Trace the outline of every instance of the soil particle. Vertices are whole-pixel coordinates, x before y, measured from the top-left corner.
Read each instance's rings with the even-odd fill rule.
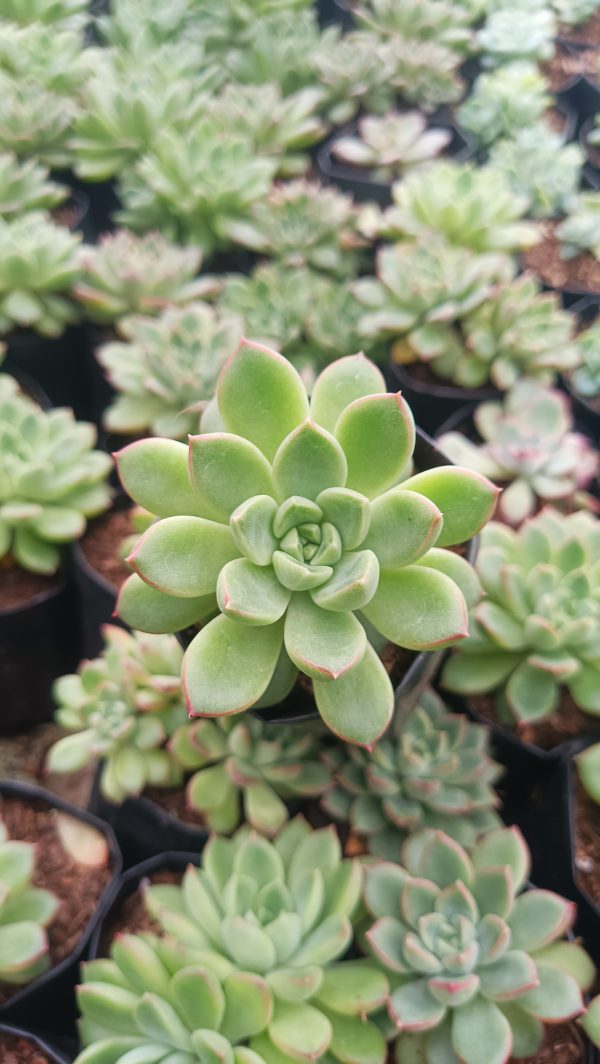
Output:
[[[581,1064],[586,1058],[586,1050],[583,1039],[574,1024],[546,1025],[542,1045],[536,1054],[530,1057],[518,1059],[514,1064]]]
[[[587,794],[576,777],[574,781],[575,793],[575,826],[574,853],[578,885],[588,893],[596,905],[600,905],[600,808]]]
[[[0,560],[0,611],[13,609],[25,605],[36,596],[49,593],[60,585],[61,579],[60,575],[49,576],[33,573],[19,567],[8,556]]]
[[[559,222],[553,221],[545,224],[541,241],[523,253],[522,258],[524,266],[533,271],[548,287],[594,293],[600,291],[600,261],[589,252],[582,253],[570,259],[561,258],[561,243],[555,235],[555,230]]]
[[[0,1058],[3,1064],[51,1064],[49,1058],[27,1039],[5,1032],[0,1032]]]
[[[15,798],[2,798],[0,802],[0,816],[6,825],[9,838],[36,844],[36,855],[33,885],[49,890],[57,896],[61,903],[54,919],[48,928],[48,937],[51,967],[58,964],[72,953],[88,925],[111,874],[109,868],[88,867],[77,863],[65,852],[55,827],[55,811],[39,801],[25,802]],[[0,1003],[7,1002],[19,988],[0,984]]]
[[[585,734],[597,734],[600,730],[600,722],[581,711],[575,704],[565,689],[562,693],[559,709],[549,717],[536,723],[519,725],[515,722],[513,726],[501,717],[498,713],[493,695],[489,694],[472,697],[467,701],[473,710],[488,721],[516,734],[521,740],[539,747],[544,750],[550,750],[562,743]]]
[[[134,533],[129,510],[115,510],[94,521],[81,541],[81,548],[87,561],[100,575],[118,590],[132,572],[120,556],[121,545],[126,538]]]
[[[105,956],[109,955],[111,942],[118,934],[139,934],[148,933],[161,934],[161,927],[148,913],[144,903],[143,892],[139,887],[112,910],[105,921],[100,943],[99,956]],[[154,884],[171,884],[180,885],[184,872],[165,869],[152,873],[148,878],[147,882]]]

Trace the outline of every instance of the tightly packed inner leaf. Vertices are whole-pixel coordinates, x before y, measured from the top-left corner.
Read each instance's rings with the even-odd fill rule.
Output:
[[[215,404],[204,416],[214,430],[190,437],[189,446],[166,440],[142,440],[117,455],[122,482],[134,500],[162,518],[146,532],[128,559],[135,572],[122,589],[118,611],[128,623],[143,630],[164,631],[208,620],[184,654],[183,685],[192,714],[207,716],[236,713],[255,705],[278,703],[293,687],[299,670],[311,678],[320,715],[336,734],[368,746],[385,730],[391,716],[394,692],[387,672],[367,637],[363,617],[385,640],[412,650],[440,648],[466,636],[466,601],[474,595],[469,563],[442,548],[468,540],[491,515],[497,491],[484,477],[451,466],[424,471],[404,480],[413,454],[415,431],[412,416],[402,396],[385,393],[381,373],[361,355],[333,362],[316,381],[310,402],[300,376],[283,357],[267,349],[244,342],[220,373]]]

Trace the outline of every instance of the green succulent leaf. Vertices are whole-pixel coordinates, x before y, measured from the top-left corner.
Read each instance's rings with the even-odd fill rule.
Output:
[[[315,421],[330,432],[334,432],[337,421],[344,410],[353,402],[368,395],[384,393],[386,389],[385,381],[379,369],[361,354],[340,358],[325,368],[317,378],[311,395],[311,414]]]
[[[144,439],[129,445],[115,455],[119,475],[124,488],[134,501],[148,511],[161,517],[168,517],[182,515],[205,516],[201,499],[194,490],[190,482],[188,467],[188,448],[183,444],[169,439]]]
[[[330,433],[309,421],[295,429],[282,442],[273,459],[273,475],[278,495],[282,499],[297,495],[309,499],[316,499],[321,492],[330,487],[344,487],[347,476],[347,466],[345,454],[340,445]]]
[[[195,598],[207,595],[214,591],[220,571],[230,561],[239,555],[228,527],[215,522],[196,517],[179,516],[166,518],[150,526],[127,560],[134,570],[151,586],[164,593],[186,598]]]
[[[363,612],[371,624],[388,639],[398,645],[416,650],[433,649],[465,637],[468,633],[466,607],[462,594],[454,582],[443,573],[423,567],[413,565],[397,570],[387,570],[382,573],[377,590],[371,601],[363,607]]]
[[[211,594],[190,598],[173,597],[144,582],[138,574],[132,574],[121,587],[116,608],[116,614],[131,627],[143,632],[158,633],[172,632],[183,629],[196,622],[202,621],[216,611],[217,605],[215,595]]]
[[[403,490],[415,491],[429,498],[438,508],[444,516],[443,528],[437,540],[437,547],[450,546],[464,542],[473,537],[492,516],[496,503],[499,491],[488,479],[472,471],[448,466],[443,466],[417,474],[402,484]]]
[[[351,612],[335,612],[321,608],[314,602],[309,593],[295,593],[286,612],[284,639],[287,652],[293,662],[301,671],[317,680],[337,680],[356,665],[363,657],[367,643],[365,630]]]
[[[269,463],[260,450],[247,439],[224,433],[206,433],[189,437],[189,473],[191,482],[203,504],[205,514],[219,521],[228,521],[233,511],[250,497],[261,495],[274,496],[273,479]]]
[[[320,715],[331,730],[345,740],[368,748],[383,734],[390,722],[393,709],[393,689],[386,671],[378,656],[368,643],[361,661],[334,682],[313,681],[315,697]],[[365,713],[366,698],[369,705],[369,714]]]
[[[266,690],[275,669],[283,641],[283,626],[281,622],[259,627],[249,626],[222,615],[209,622],[192,641],[185,656],[182,679],[185,694],[191,714],[200,716],[237,713],[253,705]]]

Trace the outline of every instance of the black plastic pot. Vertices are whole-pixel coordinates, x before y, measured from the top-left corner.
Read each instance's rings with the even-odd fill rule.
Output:
[[[110,827],[98,818],[66,801],[58,796],[26,782],[7,780],[0,780],[0,796],[20,799],[23,803],[29,801],[44,803],[50,809],[57,809],[96,828],[105,837],[109,850],[112,875],[102,895],[98,905],[76,947],[70,955],[28,985],[21,988],[10,999],[0,1006],[0,1018],[12,1023],[30,1023],[34,1017],[37,1029],[48,1030],[68,1036],[73,1035],[76,1009],[74,992],[79,961],[85,956],[91,937],[110,903],[119,880],[122,864],[121,856],[115,835]]]
[[[60,1052],[43,1039],[32,1033],[19,1028],[5,1025],[0,1025],[0,1038],[4,1035],[12,1035],[18,1038],[24,1039],[36,1049],[43,1057],[47,1059],[48,1064],[67,1064],[72,1058],[72,1056],[67,1057]]]
[[[592,187],[596,190],[600,188],[600,169],[598,165],[597,159],[600,154],[600,149],[596,148],[588,143],[588,137],[595,126],[595,115],[585,121],[581,127],[579,134],[579,142],[586,155],[587,160],[584,171],[587,180]]]
[[[99,770],[96,774],[88,808],[92,813],[108,823],[114,831],[122,851],[124,867],[128,868],[168,850],[172,851],[197,854],[201,852],[209,834],[208,830],[198,825],[185,824],[174,815],[146,796],[126,799],[120,806],[111,802],[103,796],[99,788]]]
[[[109,381],[104,370],[96,356],[98,348],[114,340],[117,336],[110,328],[89,324],[86,327],[87,342],[85,350],[86,358],[86,365],[87,387],[89,397],[90,417],[97,426],[102,436],[103,419],[107,408],[116,395],[116,390]]]
[[[143,881],[157,871],[166,870],[183,873],[190,864],[197,866],[200,864],[201,852],[197,850],[192,852],[178,852],[168,851],[154,856],[135,865],[122,874],[117,883],[101,919],[96,926],[90,941],[88,956],[90,960],[104,956],[104,932],[111,915],[122,906],[123,902],[135,892]]]
[[[52,588],[37,595],[21,606],[0,610],[0,735],[21,732],[36,724],[51,720],[55,707],[51,695],[52,682],[58,677],[75,669],[80,656],[76,592],[69,577],[59,577]]]
[[[411,408],[417,423],[433,436],[438,434],[441,426],[466,405],[500,398],[501,393],[492,386],[468,389],[446,384],[421,381],[410,373],[410,367],[389,361],[386,370],[389,386],[395,390],[399,389]]]
[[[353,24],[353,20],[351,12],[345,4],[339,0],[316,0],[316,4],[319,22],[322,27],[337,23],[341,25],[344,29],[350,29]]]
[[[28,330],[17,330],[6,337],[7,351],[2,370],[13,373],[26,373],[43,389],[53,405],[73,407],[77,418],[88,418],[90,410],[86,366],[86,348],[87,340],[85,330],[80,326],[69,326],[60,338],[47,338]]]
[[[563,382],[571,400],[576,420],[583,424],[595,443],[598,444],[598,436],[600,428],[600,413],[594,408],[593,401],[577,394],[572,387],[569,377],[564,377]],[[600,295],[588,295],[574,302],[569,308],[570,312],[577,316],[585,326],[591,325],[597,319],[600,308]]]
[[[101,652],[103,645],[101,627],[105,624],[120,624],[119,620],[113,616],[119,590],[89,563],[79,542],[72,546],[73,577],[79,597],[81,620],[80,636],[81,642],[81,656],[92,659]],[[113,502],[113,511],[122,511],[131,507],[131,501],[121,493]]]
[[[586,75],[576,78],[573,84],[568,87],[566,95],[577,111],[580,122],[584,122],[600,110],[600,88],[599,84],[593,81]]]
[[[98,235],[113,231],[117,227],[113,218],[114,214],[120,209],[121,204],[116,192],[116,186],[114,181],[106,181],[86,184],[86,189],[90,199],[91,209],[96,231]]]

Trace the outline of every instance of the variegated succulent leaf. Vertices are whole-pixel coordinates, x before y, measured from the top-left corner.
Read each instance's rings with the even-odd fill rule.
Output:
[[[488,146],[505,137],[514,135],[515,130],[529,127],[540,120],[545,112],[552,104],[549,82],[535,63],[523,58],[502,65],[491,71],[481,73],[475,82],[471,93],[457,110],[457,117],[461,125],[478,144]]]
[[[515,4],[508,3],[490,11],[484,25],[476,34],[476,44],[482,55],[483,65],[494,66],[518,59],[526,59],[538,63],[552,59],[555,47],[554,41],[558,30],[556,17],[550,5],[533,5],[524,9]]]

